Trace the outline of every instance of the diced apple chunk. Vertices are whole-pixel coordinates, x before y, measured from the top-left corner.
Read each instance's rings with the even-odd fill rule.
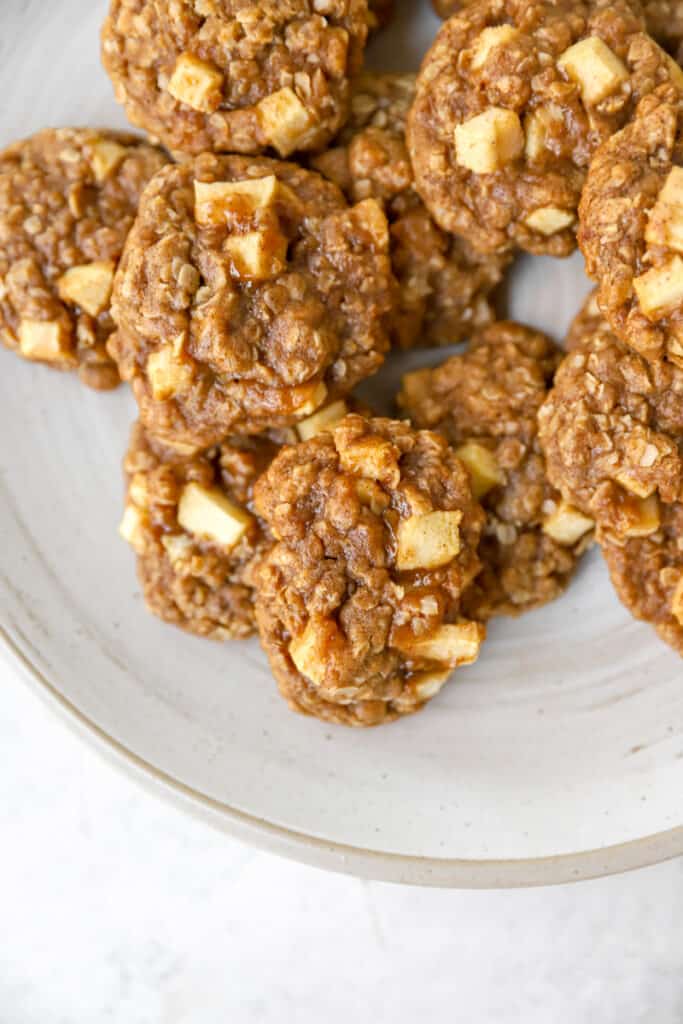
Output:
[[[226,182],[209,182],[195,181],[195,218],[198,224],[206,226],[217,225],[224,225],[229,215],[250,219],[258,209],[271,209],[277,198],[279,183],[275,175],[269,175],[261,178]]]
[[[648,319],[655,320],[665,314],[674,310],[683,303],[683,259],[679,256],[675,256],[634,279],[633,286],[642,311]]]
[[[558,67],[566,73],[579,87],[583,101],[588,105],[594,105],[599,103],[618,89],[620,85],[628,80],[629,72],[623,63],[601,38],[595,36],[591,36],[576,43],[567,49],[557,61]]]
[[[513,111],[498,107],[491,107],[482,113],[456,126],[454,135],[457,163],[478,174],[493,173],[520,156],[524,148],[524,135],[518,115]]]
[[[289,86],[267,96],[258,103],[257,108],[260,124],[266,140],[275,148],[282,157],[286,157],[296,150],[306,145],[316,124],[316,119]]]
[[[205,488],[196,483],[192,482],[185,486],[179,500],[177,516],[179,524],[188,532],[199,538],[207,539],[228,550],[233,549],[253,523],[253,517],[242,508],[229,500],[222,491],[216,488]]]
[[[369,198],[357,203],[350,211],[350,216],[360,228],[366,230],[370,235],[373,243],[381,250],[386,251],[389,247],[389,227],[386,215],[380,203],[375,199]]]
[[[329,652],[331,648],[339,645],[340,637],[339,630],[335,622],[329,619],[319,618],[311,618],[307,624],[302,634],[291,641],[289,647],[289,653],[296,668],[304,677],[316,685],[321,686],[325,683],[326,665],[329,659]]]
[[[543,531],[560,545],[567,546],[572,546],[576,543],[589,531],[594,528],[595,524],[594,520],[580,512],[578,509],[566,502],[562,501],[554,512],[545,519],[542,525]]]
[[[72,361],[72,357],[69,333],[64,323],[60,321],[41,321],[25,319],[20,322],[19,331],[19,346],[21,354],[29,360],[42,361],[50,363],[67,363]]]
[[[128,152],[126,147],[116,142],[101,138],[91,144],[89,161],[95,178],[98,183],[105,181],[109,176],[122,162]]]
[[[656,485],[650,482],[644,482],[627,469],[616,473],[615,478],[620,485],[631,494],[643,499],[650,497],[656,491]]]
[[[276,228],[263,229],[229,236],[224,243],[225,250],[232,262],[235,272],[239,277],[254,280],[266,280],[277,275],[285,269],[287,253],[287,238]]]
[[[328,392],[327,387],[323,381],[319,381],[313,384],[301,386],[298,390],[298,403],[293,410],[297,415],[306,416],[312,414],[324,403]]]
[[[504,475],[492,451],[476,441],[470,439],[456,449],[456,454],[466,466],[470,476],[473,495],[476,499],[480,499],[493,488],[498,485],[504,483]]]
[[[654,494],[647,498],[640,499],[630,522],[623,535],[627,538],[636,538],[648,536],[657,531],[661,524],[661,516],[658,496]]]
[[[418,699],[425,701],[430,700],[438,694],[450,677],[452,673],[450,669],[446,670],[437,670],[420,672],[415,675],[411,681],[413,688]]]
[[[359,478],[355,485],[358,498],[361,504],[369,508],[373,514],[379,516],[386,510],[390,503],[390,498],[376,481],[363,478]]]
[[[72,267],[57,281],[58,293],[63,302],[79,307],[92,317],[96,317],[107,309],[110,301],[115,269],[114,263],[110,261],[99,261],[88,264]]]
[[[218,109],[222,100],[221,92],[224,79],[224,75],[211,63],[204,61],[189,53],[183,53],[177,60],[173,73],[167,85],[168,92],[178,101],[200,112],[211,113]]]
[[[341,467],[345,472],[372,480],[376,480],[390,487],[396,487],[400,480],[400,473],[397,450],[390,442],[377,437],[370,436],[340,447],[337,445]]]
[[[325,430],[329,429],[345,416],[348,410],[345,401],[341,400],[334,402],[295,425],[301,441],[307,441]]]
[[[141,553],[144,547],[144,529],[146,521],[146,514],[132,504],[128,504],[125,509],[123,517],[119,526],[119,534],[137,553]]]
[[[159,401],[163,401],[177,394],[181,394],[189,388],[193,377],[192,364],[182,357],[179,351],[180,347],[176,342],[165,346],[149,355],[147,363],[147,374],[154,399]]]
[[[527,116],[524,123],[525,141],[525,155],[528,160],[533,161],[538,159],[546,149],[549,136],[553,128],[557,129],[562,123],[561,114],[555,113],[551,106],[544,106],[537,109]]]
[[[525,222],[528,227],[546,236],[552,235],[572,225],[576,219],[574,213],[554,206],[545,206],[535,210],[527,217]]]
[[[670,171],[654,206],[650,211],[645,233],[645,239],[648,244],[666,246],[679,252],[683,252],[683,168],[674,165]]]
[[[674,591],[671,607],[672,614],[682,626],[683,624],[683,573]]]
[[[430,633],[402,640],[400,650],[411,657],[430,660],[452,668],[473,663],[477,658],[486,633],[485,627],[481,623],[465,621],[460,623],[441,625]]]
[[[509,43],[519,35],[519,30],[511,25],[504,24],[499,26],[491,26],[483,29],[475,41],[470,66],[472,70],[478,70],[485,65],[492,51]]]
[[[193,541],[191,537],[184,533],[182,534],[169,534],[162,536],[161,541],[164,548],[172,564],[177,566],[179,563],[186,562],[191,556],[193,549]]]
[[[418,569],[433,569],[447,564],[457,556],[461,547],[459,526],[462,520],[462,511],[434,511],[423,515],[413,516],[400,522],[398,529],[398,545],[396,559],[396,565],[400,572]]]

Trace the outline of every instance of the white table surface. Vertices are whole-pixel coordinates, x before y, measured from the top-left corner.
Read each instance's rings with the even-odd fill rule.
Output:
[[[545,890],[486,892],[423,890],[362,881],[297,865],[242,846],[142,790],[74,734],[0,661],[0,1024],[321,1024],[447,1021],[505,1024],[679,1024],[683,1018],[683,861],[672,862],[620,877]]]

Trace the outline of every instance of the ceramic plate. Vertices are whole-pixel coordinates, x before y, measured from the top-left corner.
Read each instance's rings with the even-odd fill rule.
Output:
[[[295,858],[368,876],[422,883],[483,886],[542,883],[617,871],[683,852],[683,695],[680,660],[618,605],[597,550],[588,555],[569,593],[550,607],[517,621],[496,622],[479,663],[463,672],[424,713],[375,731],[347,731],[293,715],[279,697],[257,642],[215,645],[185,636],[145,614],[129,549],[116,537],[122,496],[120,464],[135,406],[125,388],[107,396],[88,392],[74,379],[26,364],[2,351],[0,419],[0,611],[8,646],[35,682],[119,760],[228,831]],[[86,124],[124,126],[98,59],[98,30],[105,2],[3,0],[0,12],[0,132],[4,143],[47,125]],[[567,261],[524,258],[516,267],[508,291],[510,313],[560,337],[588,287],[579,256]],[[437,24],[424,1],[406,2],[399,21],[376,49],[373,60],[393,69],[416,65]],[[387,392],[395,385],[400,367],[392,363],[374,389]]]

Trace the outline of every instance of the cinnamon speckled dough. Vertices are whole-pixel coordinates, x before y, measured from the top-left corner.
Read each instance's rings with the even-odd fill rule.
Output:
[[[549,483],[537,437],[536,416],[551,383],[561,353],[545,335],[513,322],[499,322],[476,334],[467,352],[454,356],[436,368],[417,371],[405,376],[399,404],[417,426],[436,429],[443,433],[465,461],[472,466],[471,445],[484,449],[493,463],[474,470],[473,485],[482,502],[487,519],[479,551],[484,568],[466,594],[462,605],[465,614],[480,618],[525,612],[557,597],[566,586],[590,537],[590,523],[572,543],[559,543],[543,530],[544,523],[560,504],[560,495]],[[483,471],[480,490],[476,480]]]
[[[368,0],[149,0],[113,0],[102,34],[102,60],[131,121],[162,140],[170,149],[196,154],[206,151],[256,153],[273,147],[280,156],[323,146],[341,126],[348,112],[349,77],[359,71],[369,26]]]
[[[260,158],[219,157],[208,154],[191,163],[170,167],[157,176],[145,193],[116,278],[112,305],[119,329],[110,346],[124,379],[131,381],[144,424],[159,440],[184,449],[208,447],[230,433],[252,433],[291,425],[330,400],[342,396],[381,365],[388,342],[386,326],[394,286],[390,268],[386,217],[373,200],[349,208],[335,185],[292,164]],[[199,194],[195,209],[195,182],[218,188],[218,199]],[[221,190],[237,182],[238,193],[220,199]]]
[[[124,464],[128,485],[122,532],[136,551],[139,577],[148,609],[163,620],[194,633],[218,640],[246,637],[255,631],[252,582],[254,565],[270,543],[265,527],[255,516],[250,516],[248,527],[235,546],[228,548],[205,536],[193,534],[179,522],[179,504],[189,483],[209,491],[215,489],[244,511],[251,511],[253,484],[278,451],[278,445],[266,438],[226,438],[222,443],[194,456],[184,457],[152,440],[139,422],[134,427]]]
[[[579,243],[586,258],[587,271],[599,284],[598,296],[601,309],[617,336],[650,361],[668,358],[683,367],[683,264],[675,193],[683,178],[683,104],[676,89],[665,86],[641,102],[634,120],[599,149],[590,168],[580,209]]]
[[[627,122],[639,98],[672,75],[672,61],[643,31],[643,20],[627,0],[588,2],[569,0],[478,0],[444,23],[422,66],[408,126],[408,139],[418,191],[440,227],[465,235],[479,250],[495,252],[518,246],[531,252],[565,256],[575,247],[576,210],[590,160],[598,144]]]
[[[652,533],[658,526],[663,505],[683,501],[683,370],[665,361],[651,364],[617,340],[605,322],[581,313],[574,330],[575,348],[564,359],[556,375],[555,384],[539,414],[539,434],[545,452],[550,479],[566,499],[597,521],[599,540]]]
[[[661,525],[656,532],[646,537],[631,539],[624,543],[604,542],[602,548],[613,584],[620,599],[634,616],[653,625],[662,639],[669,644],[683,656],[683,504],[679,502],[672,505],[661,505]]]
[[[277,541],[257,573],[257,617],[261,639],[282,693],[294,709],[329,721],[349,725],[375,725],[415,711],[436,694],[456,666],[475,660],[485,631],[480,623],[461,620],[459,598],[480,568],[476,552],[484,515],[472,496],[466,471],[441,436],[394,421],[349,415],[330,432],[295,447],[285,447],[255,487],[255,508],[268,524]]]
[[[383,202],[390,224],[392,266],[399,285],[391,338],[398,347],[430,346],[454,343],[464,339],[474,329],[492,321],[494,313],[488,296],[501,279],[510,257],[478,254],[464,239],[449,235],[439,229],[414,190],[412,169],[405,142],[405,123],[415,92],[415,76],[411,74],[378,75],[369,73],[361,76],[355,84],[351,102],[351,117],[332,148],[314,158],[311,164],[340,186],[350,200],[357,201],[372,196]]]
[[[644,14],[646,27],[649,34],[674,55],[678,53],[683,37],[683,7],[678,0],[645,0],[641,5]],[[432,4],[436,12],[441,18],[446,19],[467,5],[467,0],[432,0]]]
[[[131,135],[86,129],[50,129],[10,146],[0,156],[0,341],[16,353],[59,369],[77,369],[83,383],[102,390],[117,386],[119,375],[104,346],[114,327],[110,312],[111,281],[138,206],[140,194],[151,177],[168,161],[163,153]]]

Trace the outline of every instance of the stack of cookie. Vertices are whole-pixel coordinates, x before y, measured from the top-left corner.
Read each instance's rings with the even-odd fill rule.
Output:
[[[366,36],[390,18],[390,3],[364,0],[113,0],[102,36],[103,61],[129,117],[150,139],[86,130],[45,131],[0,156],[0,337],[23,357],[78,372],[86,384],[103,389],[128,381],[140,411],[125,459],[127,490],[121,533],[134,549],[147,605],[159,617],[203,637],[230,642],[258,632],[281,691],[292,708],[328,721],[370,726],[416,711],[437,694],[456,669],[477,659],[491,617],[525,613],[559,596],[595,535],[604,549],[620,597],[683,651],[683,475],[682,334],[676,335],[683,295],[677,167],[680,67],[650,36],[637,0],[476,0],[445,22],[418,76],[362,73]],[[574,326],[569,356],[533,328],[497,319],[492,297],[517,249],[563,257],[572,251],[579,235],[609,328],[593,301]],[[468,348],[436,367],[407,374],[395,403],[400,420],[376,417],[352,395],[356,386],[379,369],[390,350],[466,342]]]

